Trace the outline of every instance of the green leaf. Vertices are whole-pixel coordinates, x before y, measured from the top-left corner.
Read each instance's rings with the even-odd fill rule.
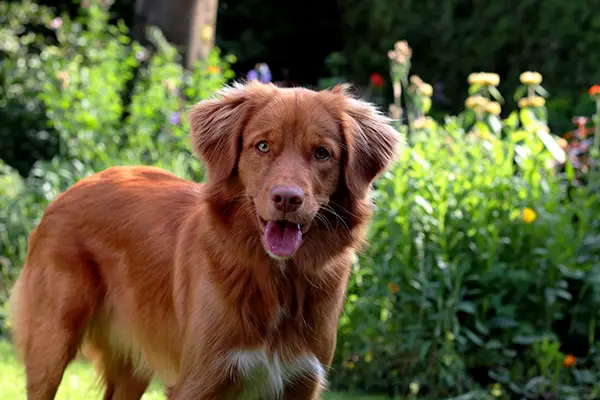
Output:
[[[536,118],[534,112],[528,107],[520,110],[520,119],[523,125],[526,129],[530,129],[537,128],[539,124],[540,121]]]
[[[518,113],[516,110],[511,112],[509,116],[503,121],[505,126],[512,129],[516,129],[518,127],[519,121]]]

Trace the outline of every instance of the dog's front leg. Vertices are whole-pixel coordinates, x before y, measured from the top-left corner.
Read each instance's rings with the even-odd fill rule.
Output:
[[[203,369],[200,373],[191,374],[184,378],[176,385],[168,388],[166,391],[167,400],[232,400],[236,397],[233,396],[235,387],[233,382],[221,372],[220,374],[206,373],[207,369]]]

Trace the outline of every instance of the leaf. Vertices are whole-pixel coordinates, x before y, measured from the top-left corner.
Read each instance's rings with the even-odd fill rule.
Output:
[[[526,129],[531,129],[538,126],[540,121],[536,119],[535,115],[531,109],[529,108],[524,108],[520,110],[520,118],[523,125]]]
[[[478,336],[474,333],[468,329],[463,329],[463,330],[465,334],[472,342],[478,346],[482,346],[484,345],[484,341]]]
[[[490,128],[490,129],[495,135],[499,135],[502,129],[502,124],[501,120],[498,116],[494,115],[488,115],[486,119],[487,124]]]
[[[464,312],[468,314],[475,314],[476,309],[474,303],[469,301],[462,301],[457,305],[457,309]]]
[[[503,121],[504,125],[510,128],[515,129],[518,127],[519,121],[518,113],[516,110],[511,112],[509,116]]]
[[[518,326],[518,322],[512,318],[511,317],[501,316],[497,316],[490,319],[489,324],[490,328],[509,329]]]
[[[501,94],[497,88],[493,86],[489,86],[488,89],[489,92],[492,97],[497,101],[501,103],[505,102]]]

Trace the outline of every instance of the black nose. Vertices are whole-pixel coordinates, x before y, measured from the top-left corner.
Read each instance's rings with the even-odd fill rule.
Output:
[[[305,195],[302,189],[292,186],[276,186],[271,189],[270,195],[272,204],[275,208],[286,213],[295,211],[303,204]]]

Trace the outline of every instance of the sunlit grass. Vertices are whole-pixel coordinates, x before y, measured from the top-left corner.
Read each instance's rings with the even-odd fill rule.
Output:
[[[57,400],[90,400],[101,399],[101,393],[99,389],[96,385],[96,377],[93,369],[89,364],[82,362],[73,362],[68,368],[64,376],[57,396]],[[25,400],[25,382],[24,369],[16,360],[10,344],[5,341],[0,341],[0,400]],[[165,398],[162,392],[162,387],[158,382],[154,382],[143,397],[143,400],[164,400]],[[380,398],[372,397],[364,397],[335,393],[330,393],[325,396],[326,400],[377,400]]]

